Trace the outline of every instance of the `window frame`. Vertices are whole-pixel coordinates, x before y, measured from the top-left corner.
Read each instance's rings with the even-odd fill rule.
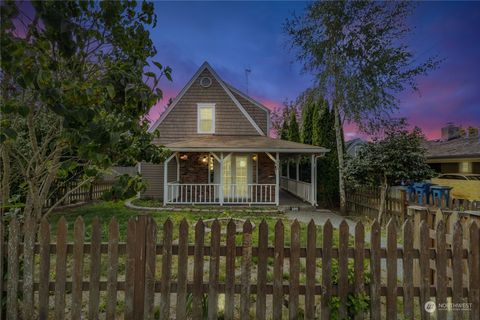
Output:
[[[215,120],[216,108],[216,104],[214,103],[197,103],[197,133],[200,134],[214,134],[215,132],[215,126],[216,118]],[[201,131],[201,125],[200,127],[201,120],[200,116],[201,114],[200,110],[203,108],[211,108],[213,109],[212,116],[212,127],[211,131]]]

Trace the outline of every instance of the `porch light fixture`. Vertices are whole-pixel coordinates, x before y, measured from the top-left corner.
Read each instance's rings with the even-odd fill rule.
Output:
[[[207,162],[208,164],[208,158],[209,157],[205,156],[202,158],[202,162],[206,164]]]
[[[188,159],[188,155],[184,154],[180,156],[180,159],[184,161]]]
[[[252,157],[252,159],[253,161],[257,161],[257,156],[255,153]]]

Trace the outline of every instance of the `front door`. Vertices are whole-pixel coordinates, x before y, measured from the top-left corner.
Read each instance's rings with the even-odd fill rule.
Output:
[[[230,155],[224,158],[223,173],[222,177],[224,198],[228,202],[236,202],[241,201],[247,198],[248,194],[249,173],[250,171],[249,159],[248,155]]]
[[[235,168],[236,168],[235,178],[236,192],[236,196],[242,198],[246,198],[248,194],[248,157],[246,156],[236,156],[236,164]]]

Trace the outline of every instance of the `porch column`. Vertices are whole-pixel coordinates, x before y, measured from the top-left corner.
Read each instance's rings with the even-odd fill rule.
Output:
[[[300,181],[299,176],[299,168],[300,156],[297,156],[296,159],[296,180],[299,181]]]
[[[176,152],[164,161],[164,180],[163,199],[163,203],[164,207],[167,203],[168,195],[168,165],[171,160],[177,155],[177,152]]]
[[[224,199],[223,194],[223,168],[224,156],[223,151],[220,156],[220,176],[219,197],[219,201],[221,206],[223,206]]]
[[[279,196],[280,178],[280,161],[279,154],[277,151],[276,156],[275,166],[276,176],[276,181],[275,194],[276,206],[279,206]]]
[[[290,158],[287,158],[287,178],[290,179]]]
[[[315,156],[313,153],[311,156],[311,184],[310,188],[311,194],[311,199],[310,203],[313,205],[317,204],[316,203],[316,190],[315,192],[316,186],[316,173]]]
[[[176,179],[177,183],[180,183],[180,166],[179,155],[177,152],[175,157],[176,159],[177,172],[177,176]]]

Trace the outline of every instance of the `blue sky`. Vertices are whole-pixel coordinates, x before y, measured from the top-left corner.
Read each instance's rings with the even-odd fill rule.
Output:
[[[264,1],[248,2],[162,2],[155,2],[155,10],[158,16],[158,25],[152,32],[152,38],[158,50],[158,61],[173,68],[173,82],[162,81],[161,86],[166,97],[151,112],[150,117],[154,120],[159,114],[169,97],[174,97],[193,74],[203,61],[209,61],[223,79],[246,92],[245,68],[250,68],[249,83],[249,94],[271,108],[281,106],[285,99],[292,100],[312,84],[312,75],[301,73],[301,64],[295,61],[295,54],[290,48],[282,27],[284,22],[293,12],[302,13],[307,3],[296,1],[268,2]],[[407,117],[410,123],[421,127],[430,138],[439,137],[439,128],[447,122],[452,121],[458,124],[480,126],[480,35],[480,2],[421,2],[409,22],[415,31],[409,42],[420,60],[435,54],[445,59],[439,68],[420,80],[420,93],[405,92],[400,95],[400,111],[395,115]],[[346,129],[347,138],[356,136],[356,128],[350,125]]]

